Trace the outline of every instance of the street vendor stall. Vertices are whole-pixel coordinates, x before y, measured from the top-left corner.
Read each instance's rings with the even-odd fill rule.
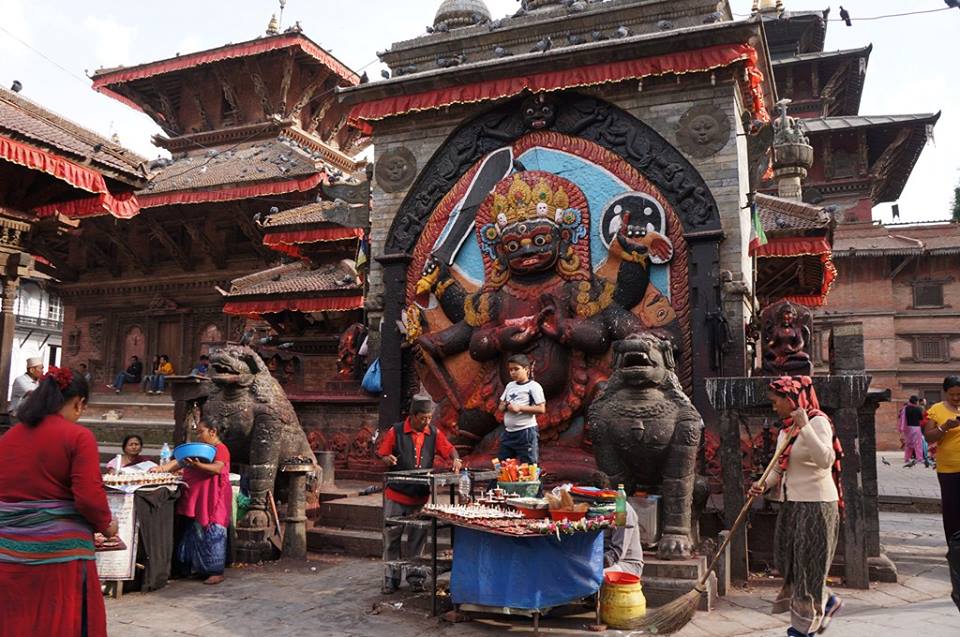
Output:
[[[560,521],[528,519],[512,508],[480,505],[434,506],[425,507],[424,514],[456,527],[453,537],[454,556],[451,583],[451,600],[463,610],[510,613],[527,612],[533,616],[536,629],[541,614],[550,608],[574,602],[598,593],[603,577],[603,529],[610,524],[606,518],[583,519],[572,522],[567,518]]]
[[[174,503],[180,497],[179,480],[174,474],[159,473],[126,472],[103,477],[111,510],[119,525],[120,544],[110,543],[97,545],[97,567],[101,581],[109,583],[116,598],[122,596],[124,582],[133,582],[133,588],[146,592],[164,587],[169,577],[173,550],[173,529]]]

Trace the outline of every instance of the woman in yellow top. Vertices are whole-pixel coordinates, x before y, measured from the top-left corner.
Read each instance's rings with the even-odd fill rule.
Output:
[[[943,523],[948,546],[947,556],[950,567],[953,590],[952,599],[960,610],[960,376],[953,375],[945,378],[943,382],[944,400],[930,407],[927,412],[927,421],[924,427],[924,435],[928,443],[937,443],[937,471],[941,489]]]
[[[155,394],[159,394],[163,393],[165,386],[165,376],[174,374],[174,369],[168,355],[164,354],[160,356],[160,361],[153,379],[149,393]]]

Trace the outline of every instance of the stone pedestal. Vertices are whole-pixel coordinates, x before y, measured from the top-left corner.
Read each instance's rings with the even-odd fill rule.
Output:
[[[645,553],[643,575],[642,579],[643,591],[648,607],[657,607],[670,602],[691,591],[703,575],[707,567],[707,557],[701,556],[685,560],[663,560],[656,558],[655,553]],[[717,596],[717,576],[713,572],[707,580],[705,593],[701,594],[698,611],[711,611]]]
[[[281,472],[289,477],[287,492],[287,498],[286,515],[284,519],[284,533],[281,554],[284,558],[305,559],[307,551],[306,530],[306,476],[316,470],[315,464],[289,464],[281,467]]]
[[[274,548],[269,538],[273,535],[275,529],[254,529],[236,528],[237,543],[236,548],[236,561],[243,563],[257,563],[275,559]]]

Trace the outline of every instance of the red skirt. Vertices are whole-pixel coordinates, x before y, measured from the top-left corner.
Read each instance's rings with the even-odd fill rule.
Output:
[[[34,565],[0,563],[0,616],[0,637],[32,637],[39,635],[54,637],[107,637],[106,613],[95,561],[74,561],[62,563]],[[86,620],[86,631],[82,630],[84,616]]]

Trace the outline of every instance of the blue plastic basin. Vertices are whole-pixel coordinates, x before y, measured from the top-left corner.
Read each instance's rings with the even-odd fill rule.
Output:
[[[204,462],[211,462],[215,459],[216,450],[214,446],[205,443],[193,442],[177,445],[173,451],[174,458],[179,461],[192,458],[200,460]]]

